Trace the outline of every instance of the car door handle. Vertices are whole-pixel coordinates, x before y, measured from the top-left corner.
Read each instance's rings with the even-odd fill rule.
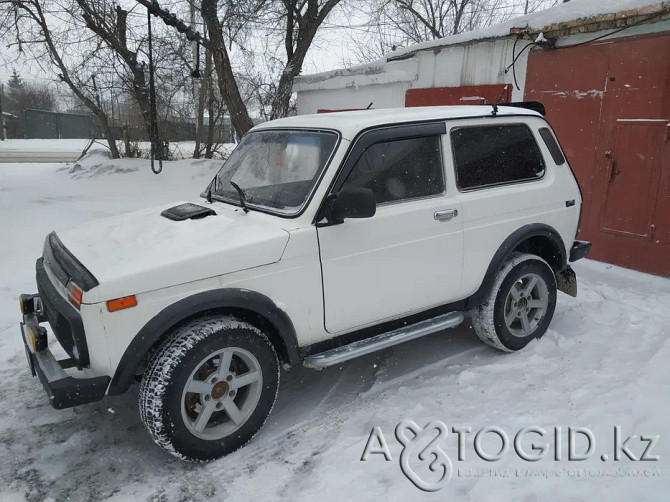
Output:
[[[434,213],[434,219],[438,221],[444,221],[449,220],[457,216],[458,214],[458,210],[456,209],[448,209],[444,210],[438,211]]]

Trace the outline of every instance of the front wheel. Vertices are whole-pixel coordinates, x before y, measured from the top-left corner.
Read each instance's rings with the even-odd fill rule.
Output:
[[[484,303],[472,311],[472,323],[476,333],[482,341],[498,349],[509,352],[520,350],[532,340],[541,337],[547,330],[554,313],[557,293],[555,276],[550,266],[539,256],[523,253],[513,253],[503,264],[497,275],[490,293]]]
[[[151,360],[140,387],[140,412],[143,423],[154,441],[166,451],[184,460],[197,462],[213,460],[231,452],[246,444],[258,431],[265,421],[275,402],[279,380],[279,366],[277,356],[267,337],[256,327],[228,316],[217,316],[193,321],[179,328]]]

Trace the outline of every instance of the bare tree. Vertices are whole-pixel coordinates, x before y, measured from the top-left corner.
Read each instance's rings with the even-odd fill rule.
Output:
[[[228,109],[234,128],[239,136],[244,135],[253,125],[234,67],[230,52],[234,44],[239,44],[244,32],[253,29],[255,36],[267,36],[276,39],[283,48],[281,73],[265,88],[273,90],[269,104],[268,118],[284,117],[290,112],[293,81],[301,71],[307,54],[320,27],[340,0],[243,0],[239,2],[225,2],[221,6],[218,0],[201,0],[201,14],[207,28],[208,38],[201,38],[201,42],[211,53],[214,67],[216,71],[219,90]],[[136,0],[170,25],[176,27],[187,34],[186,24],[151,0]]]
[[[276,12],[275,18],[282,29],[276,30],[282,33],[285,53],[285,64],[277,85],[271,104],[269,118],[273,119],[286,116],[290,110],[290,103],[294,78],[300,74],[308,52],[313,42],[318,30],[332,10],[341,0],[282,0],[283,9]]]
[[[107,140],[112,157],[118,158],[119,154],[107,114],[103,108],[100,101],[78,77],[77,73],[67,61],[68,49],[75,43],[68,39],[68,33],[61,32],[69,26],[59,29],[53,27],[50,20],[59,18],[52,14],[66,12],[62,5],[46,0],[0,0],[0,31],[4,36],[10,38],[9,46],[17,46],[23,55],[31,58],[39,64],[49,61],[56,70],[58,77],[87,108],[97,117]]]
[[[342,66],[349,67],[382,59],[385,56],[412,43],[404,34],[387,23],[380,23],[368,22],[366,26],[362,27],[356,27],[349,35],[349,49],[342,59]]]
[[[213,62],[218,78],[219,89],[229,111],[233,125],[238,135],[242,136],[254,125],[245,102],[240,92],[226,45],[226,41],[224,33],[224,27],[218,16],[218,0],[202,0],[202,15],[210,35],[209,41],[204,44],[211,53]],[[143,3],[147,0],[137,0]]]
[[[501,5],[503,0],[383,0],[377,3],[376,14],[381,19],[388,23],[405,36],[408,41],[418,43],[428,40],[442,38],[449,35],[457,34],[468,28],[468,20],[476,16],[483,10],[492,10],[497,8]]]
[[[366,8],[348,6],[367,19],[365,26],[367,30],[364,36],[357,35],[351,57],[343,63],[347,64],[365,63],[377,59],[401,46],[405,46],[441,38],[492,25],[518,15],[522,15],[556,5],[559,0],[372,0]]]
[[[145,74],[145,65],[142,60],[140,51],[143,39],[136,40],[133,48],[130,41],[140,37],[130,37],[128,31],[127,12],[119,6],[115,6],[104,0],[75,0],[80,9],[81,14],[86,25],[104,44],[118,56],[127,69],[130,75],[128,86],[141,112],[147,132],[150,136],[151,126],[151,106],[148,87]]]

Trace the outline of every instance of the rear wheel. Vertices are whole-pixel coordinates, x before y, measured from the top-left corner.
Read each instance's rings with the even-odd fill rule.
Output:
[[[555,277],[552,269],[543,259],[535,255],[514,252],[503,264],[497,275],[491,291],[484,303],[472,311],[472,324],[479,338],[493,347],[509,352],[519,350],[527,345],[531,340],[541,337],[547,330],[554,313],[557,293]]]
[[[274,349],[266,336],[254,326],[227,316],[218,316],[193,321],[179,328],[154,357],[148,367],[140,389],[140,413],[144,424],[154,441],[169,453],[189,461],[210,461],[231,452],[246,444],[258,431],[265,421],[275,401],[279,379],[279,363]]]

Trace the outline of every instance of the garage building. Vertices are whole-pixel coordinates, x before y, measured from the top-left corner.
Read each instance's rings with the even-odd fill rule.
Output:
[[[516,101],[542,101],[581,185],[584,197],[580,238],[593,241],[592,258],[630,268],[670,277],[670,3],[656,0],[574,0],[548,10],[520,17],[494,26],[394,51],[381,60],[367,65],[298,77],[295,84],[298,114],[354,109],[488,103]]]

